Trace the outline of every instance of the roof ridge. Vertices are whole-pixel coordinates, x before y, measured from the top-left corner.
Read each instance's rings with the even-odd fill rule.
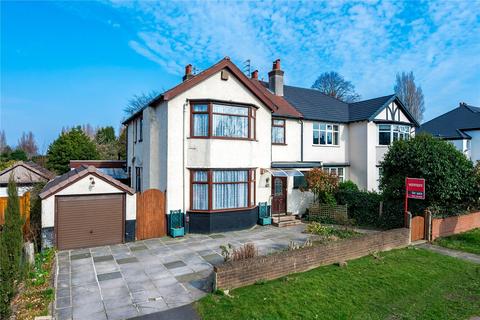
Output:
[[[382,96],[374,98],[367,99],[353,102],[347,104],[351,105],[365,102],[367,102],[373,100],[381,99],[384,98],[388,98],[386,97],[390,98],[394,96],[396,96],[396,95],[394,92],[393,94]]]

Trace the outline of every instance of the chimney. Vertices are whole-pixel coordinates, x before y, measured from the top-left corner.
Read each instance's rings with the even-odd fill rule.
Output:
[[[193,65],[189,64],[185,66],[185,75],[183,77],[183,81],[185,81],[194,77],[194,75],[192,73],[192,66]]]
[[[258,70],[254,70],[256,71],[253,71],[251,75],[251,79],[256,80],[258,80]]]
[[[279,96],[283,96],[284,82],[284,71],[281,70],[280,65],[280,59],[278,59],[273,62],[273,66],[271,71],[268,73],[269,79],[269,88],[275,95]]]

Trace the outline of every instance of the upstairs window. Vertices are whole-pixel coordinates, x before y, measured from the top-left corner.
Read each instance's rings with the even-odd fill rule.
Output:
[[[339,127],[338,125],[322,123],[313,123],[313,145],[339,145]]]
[[[285,144],[285,120],[276,119],[272,119],[272,144]]]
[[[410,126],[400,125],[379,124],[378,129],[379,127],[379,145],[389,145],[394,142],[400,140],[409,140],[410,136]]]
[[[136,167],[135,186],[135,191],[138,192],[142,192],[142,167]]]
[[[256,109],[253,107],[232,105],[207,102],[209,103],[193,103],[191,106],[191,119],[192,123],[191,128],[191,136],[202,138],[217,138],[244,139],[255,139],[256,131]]]

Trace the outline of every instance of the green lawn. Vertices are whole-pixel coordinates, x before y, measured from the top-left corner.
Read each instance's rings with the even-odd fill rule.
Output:
[[[237,289],[230,292],[233,298],[213,293],[199,301],[196,306],[203,320],[214,319],[372,319],[467,319],[474,315],[480,316],[480,265],[467,262],[420,249],[409,248],[382,253],[378,259],[371,256],[348,262],[347,267],[326,266],[265,283]]]
[[[480,254],[480,227],[479,229],[475,229],[467,232],[443,238],[440,238],[435,241],[435,244],[448,248],[477,254]]]

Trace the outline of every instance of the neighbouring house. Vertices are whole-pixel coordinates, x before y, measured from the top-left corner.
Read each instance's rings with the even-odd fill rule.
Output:
[[[276,60],[266,82],[259,80],[257,70],[249,78],[227,57],[197,75],[192,75],[192,65],[187,65],[182,83],[161,94],[147,105],[124,121],[127,131],[127,168],[131,175],[131,186],[137,191],[153,188],[166,192],[166,209],[187,211],[190,231],[204,233],[246,228],[256,224],[259,202],[269,202],[273,214],[303,214],[313,198],[311,193],[299,191],[304,181],[304,174],[313,168],[321,167],[335,174],[342,180],[352,180],[364,189],[373,190],[378,188],[381,161],[390,144],[396,140],[409,139],[418,124],[395,95],[391,95],[349,104],[325,95],[316,90],[285,85],[280,60]]]
[[[19,196],[21,196],[26,192],[32,188],[36,183],[42,182],[46,182],[55,177],[55,174],[41,166],[33,162],[18,161],[11,166],[7,168],[0,172],[0,197],[7,197],[7,187],[10,176],[13,174],[17,185],[18,191]]]
[[[459,150],[475,163],[476,161],[480,161],[480,108],[468,105],[465,103],[460,103],[458,107],[421,125],[419,132],[426,132],[430,133],[434,136],[449,141]]]
[[[70,249],[115,244],[135,240],[136,208],[136,196],[133,189],[99,170],[93,166],[80,166],[50,181],[44,188],[40,194],[42,201],[42,212],[41,216],[42,226],[42,248],[55,246],[59,249]]]
[[[130,179],[128,173],[126,169],[126,160],[70,160],[70,169],[74,169],[79,168],[82,166],[93,166],[103,173],[108,175],[121,182],[127,185],[130,185]]]

